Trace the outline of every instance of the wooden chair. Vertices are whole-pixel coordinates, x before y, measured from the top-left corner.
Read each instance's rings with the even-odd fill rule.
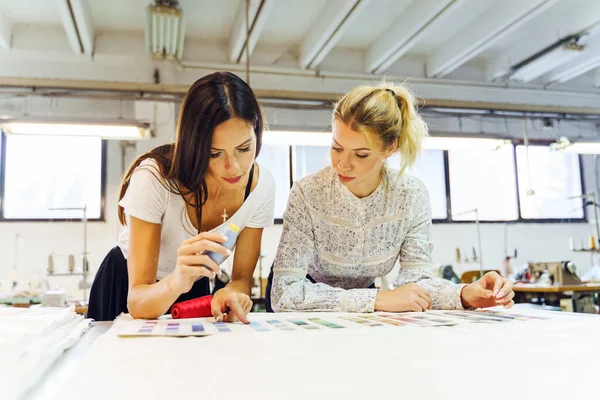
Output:
[[[472,283],[480,278],[481,274],[480,275],[480,270],[470,270],[462,273],[460,280],[461,280],[461,283],[464,283],[468,284]],[[491,271],[497,272],[500,276],[500,271],[498,270],[483,270],[484,274]]]

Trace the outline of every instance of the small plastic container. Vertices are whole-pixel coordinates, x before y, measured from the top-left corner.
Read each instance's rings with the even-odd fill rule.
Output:
[[[238,226],[230,222],[222,234],[227,237],[227,241],[221,244],[226,248],[230,250],[233,250],[240,230]],[[219,265],[229,257],[218,253],[213,252],[209,251],[205,253],[214,261]]]

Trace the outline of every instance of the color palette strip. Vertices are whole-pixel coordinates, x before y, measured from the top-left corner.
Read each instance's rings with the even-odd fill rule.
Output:
[[[305,329],[310,329],[314,330],[315,329],[320,329],[319,326],[313,325],[301,320],[289,320],[287,321]]]
[[[506,320],[489,315],[479,315],[468,312],[460,312],[448,311],[444,313],[450,316],[459,318],[473,322],[480,322],[484,323],[495,322],[505,322]]]
[[[177,322],[173,323],[168,323],[165,331],[166,331],[167,334],[172,333],[170,334],[175,334],[179,332],[179,323]]]
[[[250,324],[250,325],[255,331],[260,332],[264,332],[269,331],[269,328],[265,326],[264,326],[259,323],[255,321],[251,321]]]
[[[405,316],[402,314],[398,315],[394,314],[380,314],[379,316],[384,318],[402,322],[407,323],[419,325],[425,325],[427,324],[423,321],[418,319],[409,318]]]
[[[500,318],[515,320],[547,320],[550,318],[539,316],[528,315],[509,313],[505,313],[500,311],[488,310],[480,310],[476,311],[467,311],[470,313],[481,315],[489,314],[495,317]]]
[[[368,320],[378,322],[395,326],[401,326],[406,324],[404,322],[388,319],[382,318],[377,316],[365,315],[361,315],[360,317]]]
[[[420,315],[415,315],[411,318],[426,322],[427,323],[433,323],[437,325],[439,324],[446,325],[452,325],[456,324],[451,320],[442,318],[436,315],[433,315],[424,314]]]
[[[329,328],[336,329],[345,328],[344,326],[336,324],[332,322],[327,321],[320,318],[308,318],[309,321],[313,322],[318,324]]]
[[[223,333],[227,332],[231,332],[230,328],[223,322],[214,322],[213,324],[217,329],[217,331]]]
[[[293,326],[289,325],[284,322],[277,320],[268,320],[267,322],[272,325],[281,330],[289,331],[290,330],[296,330]]]
[[[370,320],[366,317],[345,316],[343,316],[339,318],[341,319],[357,323],[363,325],[372,327],[379,326],[383,326],[380,323]]]
[[[405,324],[412,324],[418,326],[424,327],[443,326],[452,326],[456,325],[456,320],[446,319],[437,314],[421,313],[410,313],[396,314],[382,313],[377,316],[386,320],[391,320]]]
[[[140,328],[138,331],[138,333],[145,334],[150,334],[153,330],[157,324],[157,322],[155,321],[146,321]]]

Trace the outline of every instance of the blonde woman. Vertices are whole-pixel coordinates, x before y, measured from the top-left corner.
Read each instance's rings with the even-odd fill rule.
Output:
[[[275,311],[327,311],[360,312],[386,311],[393,312],[487,307],[501,305],[507,308],[513,305],[512,283],[492,271],[471,285],[458,285],[434,277],[431,272],[431,243],[430,238],[431,216],[429,196],[424,184],[417,178],[404,174],[406,168],[413,165],[421,149],[422,140],[428,135],[426,125],[417,112],[412,94],[403,86],[365,86],[356,88],[342,98],[335,107],[332,123],[331,165],[295,183],[291,191],[284,219],[283,232],[269,281],[267,306]],[[373,285],[374,279],[389,273],[398,259],[401,266],[393,291],[378,292]],[[385,160],[397,151],[401,156],[402,164],[399,171],[387,169]]]

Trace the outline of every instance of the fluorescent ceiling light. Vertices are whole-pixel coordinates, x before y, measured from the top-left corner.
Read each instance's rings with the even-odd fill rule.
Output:
[[[554,151],[562,151],[560,150],[581,154],[600,154],[600,138],[582,139],[575,139],[572,141],[565,137],[561,137],[557,142],[550,145],[550,149]]]
[[[580,154],[600,154],[600,142],[576,142],[564,150]]]
[[[156,0],[154,5],[147,6],[146,25],[146,46],[153,58],[160,59],[182,59],[185,36],[185,23],[182,10],[177,0]]]
[[[509,80],[523,82],[530,82],[541,76],[549,72],[581,55],[585,46],[578,43],[581,35],[570,37],[560,41],[556,44],[545,49],[526,60],[518,64],[512,68],[513,72],[508,76]]]
[[[434,134],[424,140],[423,148],[427,149],[446,150],[496,150],[505,145],[511,143],[509,139],[490,135],[468,136],[462,136],[446,134]],[[332,140],[332,136],[331,132],[285,131],[265,131],[263,134],[263,143],[271,145],[282,145],[287,146],[291,145],[304,146],[330,146]]]
[[[80,136],[87,136],[100,137],[106,139],[130,140],[150,138],[151,134],[149,124],[132,121],[119,120],[115,121],[89,120],[57,120],[25,119],[21,120],[13,119],[7,120],[0,120],[0,127],[6,134],[23,135],[33,135]]]

